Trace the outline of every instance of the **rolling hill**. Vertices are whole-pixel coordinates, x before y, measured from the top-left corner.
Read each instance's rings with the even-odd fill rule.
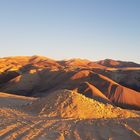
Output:
[[[101,139],[108,140],[125,140],[123,139],[132,140],[140,140],[140,134],[140,75],[139,64],[112,60],[107,60],[95,62],[83,59],[74,59],[58,61],[42,56],[18,56],[12,57],[0,58],[0,140],[16,140],[20,139],[27,140],[70,140],[74,139],[79,140],[103,140]]]

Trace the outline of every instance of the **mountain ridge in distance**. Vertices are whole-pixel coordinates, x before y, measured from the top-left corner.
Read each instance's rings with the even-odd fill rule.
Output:
[[[105,66],[115,68],[119,68],[132,67],[140,67],[140,64],[136,63],[137,62],[127,61],[116,60],[110,59],[105,59],[103,60],[97,61],[97,63],[102,65]]]

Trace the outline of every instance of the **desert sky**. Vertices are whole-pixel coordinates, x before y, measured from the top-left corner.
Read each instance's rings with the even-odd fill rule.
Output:
[[[139,57],[140,47],[140,0],[72,0],[14,0],[1,0],[0,3],[0,57],[8,56],[23,55],[42,55],[53,58],[59,59],[74,58],[78,57],[87,59],[96,60],[108,58],[120,60],[134,61],[140,63]]]

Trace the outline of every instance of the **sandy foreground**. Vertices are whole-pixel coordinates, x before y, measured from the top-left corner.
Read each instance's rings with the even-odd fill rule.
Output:
[[[40,140],[65,140],[63,139],[70,140],[109,140],[125,140],[123,139],[130,140],[139,140],[140,138],[140,129],[139,125],[140,123],[140,119],[137,118],[133,119],[132,118],[126,119],[96,119],[98,120],[92,119],[77,119],[71,118],[67,119],[61,118],[57,118],[49,117],[51,118],[41,116],[41,117],[25,116],[21,116],[21,117],[17,116],[14,114],[16,118],[9,117],[7,118],[2,118],[1,116],[1,122],[0,137],[1,139],[14,140],[22,139],[23,140],[29,140],[33,139]]]
[[[79,109],[79,105],[83,110],[85,106],[81,106],[81,101],[90,105],[97,101],[93,102],[85,97],[77,93],[75,94],[71,92],[65,91],[61,91],[61,95],[59,96],[59,92],[53,93],[50,97],[46,97],[46,99],[41,99],[11,95],[3,93],[0,94],[0,139],[3,140],[140,140],[140,118],[137,112],[133,113],[123,109],[105,106],[102,104],[97,103],[103,110],[98,110],[98,112],[93,110],[88,116],[81,112],[77,115],[76,108]],[[48,111],[48,105],[52,110],[56,109],[56,106],[51,104],[51,101],[44,105],[44,101],[48,101],[48,98],[52,97],[56,95],[56,99],[52,99],[59,108],[61,107],[61,113],[57,112],[53,112]],[[108,109],[111,108],[108,112],[116,110],[115,111],[118,117],[114,116],[110,114],[105,116],[102,119],[100,114],[104,113],[103,109],[104,110]],[[68,112],[73,111],[70,118]],[[91,106],[95,109],[100,108],[97,106]],[[40,102],[42,102],[43,106],[40,106]],[[62,97],[65,98],[65,103],[62,98]],[[66,95],[69,95],[68,99]]]

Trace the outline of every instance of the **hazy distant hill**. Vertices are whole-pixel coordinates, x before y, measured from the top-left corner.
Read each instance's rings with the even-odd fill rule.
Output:
[[[119,68],[132,67],[140,67],[140,64],[138,64],[133,62],[119,61],[110,59],[107,59],[99,61],[97,63],[104,66],[109,67],[115,68]]]

